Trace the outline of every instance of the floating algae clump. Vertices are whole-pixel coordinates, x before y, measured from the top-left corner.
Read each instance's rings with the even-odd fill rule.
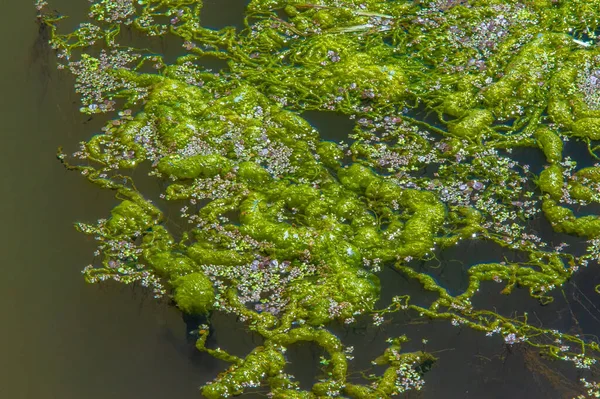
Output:
[[[424,375],[437,361],[431,353],[401,351],[406,337],[389,337],[389,347],[372,364],[383,367],[361,383],[347,378],[354,370],[348,348],[329,330],[334,321],[353,326],[371,316],[376,327],[397,311],[468,327],[487,335],[500,334],[507,345],[529,345],[549,358],[571,362],[578,368],[591,369],[600,353],[596,341],[529,322],[526,314],[508,316],[471,304],[482,282],[495,281],[506,295],[521,287],[542,304],[553,301],[552,291],[566,283],[577,270],[599,259],[600,219],[597,215],[576,215],[572,207],[600,203],[600,165],[581,168],[565,154],[564,141],[579,140],[586,144],[590,156],[596,159],[600,134],[600,49],[596,44],[600,6],[592,1],[449,1],[320,0],[311,4],[300,0],[253,0],[248,3],[244,27],[213,30],[203,27],[202,0],[98,1],[92,3],[88,20],[71,33],[60,33],[60,17],[38,2],[39,20],[52,31],[51,42],[64,68],[73,73],[84,114],[108,114],[112,119],[71,157],[59,150],[60,161],[101,188],[114,190],[120,203],[95,224],[78,223],[76,228],[98,240],[97,263],[83,269],[87,282],[113,280],[150,287],[157,297],[169,295],[183,312],[211,317],[211,312],[231,312],[263,341],[243,359],[210,346],[208,325],[198,326],[197,348],[232,365],[201,390],[207,398],[229,397],[260,386],[276,398],[313,398],[322,397],[383,398],[423,388]],[[466,239],[485,241],[520,253],[519,261],[496,260],[469,266],[466,290],[454,294],[413,262],[426,260]],[[323,348],[322,379],[303,390],[286,369],[286,348],[306,341]],[[437,298],[428,306],[413,305],[404,286],[387,287],[399,294],[379,308],[380,294],[387,284],[378,277],[383,268],[392,268]],[[340,142],[328,141],[302,117],[305,110],[345,114],[355,125]],[[556,232],[587,238],[583,253],[569,252],[538,236],[530,221],[544,216]],[[129,172],[143,164],[165,189],[156,205],[148,193],[138,190]],[[512,154],[516,148],[542,154],[548,165],[538,174]],[[151,49],[157,39],[183,45],[179,57],[171,61]],[[169,224],[160,208],[176,203],[183,223]],[[147,50],[127,46],[133,29],[147,40]],[[218,73],[202,67],[204,60],[212,57],[227,62]],[[597,395],[596,384],[583,380],[580,398]]]
[[[546,128],[538,128],[535,133],[535,137],[538,143],[538,145],[543,152],[546,158],[549,163],[553,163],[560,162],[562,159],[563,143],[561,139],[557,134]]]
[[[203,273],[190,273],[176,279],[173,283],[175,290],[174,298],[177,304],[182,311],[191,314],[206,314],[211,310],[214,300],[214,291],[210,280]]]

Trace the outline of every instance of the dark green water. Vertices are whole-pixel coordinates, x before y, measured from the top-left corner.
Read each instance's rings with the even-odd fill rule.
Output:
[[[114,201],[110,192],[103,192],[74,173],[65,171],[53,155],[60,144],[73,151],[78,141],[88,139],[102,124],[78,113],[79,104],[69,74],[55,71],[52,52],[40,45],[34,7],[29,1],[4,0],[0,3],[5,17],[1,28],[3,40],[1,117],[2,123],[2,208],[2,277],[0,281],[1,342],[0,373],[0,399],[193,398],[200,397],[198,387],[224,369],[224,364],[194,350],[179,312],[165,301],[159,303],[139,290],[113,284],[94,286],[85,284],[79,271],[91,261],[95,243],[75,231],[72,223],[105,217]],[[432,398],[563,398],[568,396],[532,365],[531,353],[505,347],[501,339],[443,323],[415,324],[399,315],[391,322],[378,328],[348,330],[341,327],[335,328],[346,344],[355,346],[355,369],[359,369],[386,347],[385,338],[403,333],[414,339],[405,349],[421,349],[423,336],[429,341],[425,347],[441,358],[426,378],[426,389],[409,397]],[[565,286],[565,298],[559,292],[554,304],[542,308],[522,290],[508,297],[499,295],[497,286],[485,283],[473,302],[493,306],[502,314],[525,310],[548,325],[565,330],[579,328],[588,334],[600,331],[600,313],[594,308],[600,301],[590,292],[600,281],[595,264],[580,274],[575,286]],[[483,261],[501,260],[505,254],[483,242],[465,244],[444,254],[446,260],[440,269],[437,264],[419,264],[451,289],[461,290],[468,265]],[[217,314],[211,344],[225,347],[235,354],[244,354],[255,345],[236,320]],[[306,388],[310,386],[321,353],[309,345],[297,345],[288,351],[292,371]],[[203,23],[215,28],[240,22],[244,1],[214,1],[206,1]],[[414,294],[414,302],[426,304],[428,299],[415,283],[410,283],[389,269],[382,273],[383,304],[399,291]],[[328,139],[344,138],[348,124],[326,114],[305,115]],[[52,0],[53,7],[70,16],[72,25],[83,17],[88,1]],[[158,191],[157,182],[148,182],[146,189]],[[576,384],[578,376],[572,372],[565,376]],[[539,230],[551,234],[541,220]]]

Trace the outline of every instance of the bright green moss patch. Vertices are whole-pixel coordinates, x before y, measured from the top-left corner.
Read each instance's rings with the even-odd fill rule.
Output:
[[[587,181],[596,182],[600,182],[600,167],[594,166],[596,167],[591,167],[583,168],[577,171],[575,175],[580,179],[589,180]]]
[[[180,309],[184,312],[190,314],[205,314],[212,309],[215,297],[213,287],[209,279],[203,273],[191,273],[174,280],[173,284],[175,288],[175,292],[174,299]]]
[[[198,264],[219,265],[231,266],[243,264],[251,258],[242,254],[239,254],[234,251],[229,251],[216,249],[215,247],[207,243],[196,243],[188,247],[187,252],[188,256]]]
[[[600,140],[600,118],[583,118],[576,121],[572,126],[572,131],[575,136],[588,138],[592,140]]]
[[[562,158],[563,143],[560,137],[555,133],[548,129],[544,128],[536,129],[535,135],[538,145],[543,152],[546,158],[549,163],[554,163],[559,162]]]
[[[588,202],[592,202],[594,199],[594,190],[591,188],[576,182],[569,184],[569,193],[571,197],[576,200]]]
[[[154,270],[161,275],[172,277],[179,276],[183,276],[193,272],[197,268],[189,258],[180,255],[167,252],[161,252],[156,254],[147,256],[146,259]]]
[[[207,398],[212,399],[216,399],[241,394],[248,385],[258,385],[262,378],[275,376],[281,372],[285,364],[285,360],[282,354],[274,348],[257,347],[251,354],[249,354],[239,366],[234,366],[222,380],[205,386],[202,390],[202,394]]]
[[[190,179],[198,177],[213,177],[220,173],[226,173],[231,167],[227,158],[217,155],[198,155],[193,157],[179,159],[176,157],[162,158],[158,165],[158,170],[168,176],[173,176],[180,179]]]
[[[555,200],[559,200],[563,196],[563,192],[564,180],[562,173],[563,171],[561,167],[557,165],[552,165],[541,172],[538,180],[538,184],[542,192],[548,193]]]
[[[600,237],[600,218],[597,216],[591,216],[575,217],[572,211],[564,207],[558,206],[554,201],[548,200],[543,202],[543,209],[546,216],[553,226],[556,231],[592,238]]]
[[[570,105],[567,99],[557,95],[557,96],[549,99],[548,104],[548,113],[552,120],[559,125],[567,128],[571,127],[573,121],[572,110]]]
[[[483,135],[494,120],[492,113],[490,111],[482,109],[475,109],[466,114],[462,119],[455,123],[449,125],[449,132],[461,138],[475,139]]]

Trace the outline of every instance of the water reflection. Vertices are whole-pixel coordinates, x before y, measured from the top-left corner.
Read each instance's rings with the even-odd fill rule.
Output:
[[[34,24],[34,8],[27,2],[11,2],[3,8],[13,16],[3,28],[10,29],[10,37],[22,38],[22,43],[33,43],[31,50],[12,40],[4,50],[12,56],[3,66],[3,93],[11,93],[2,97],[4,157],[3,178],[2,237],[5,273],[0,283],[4,321],[0,335],[5,363],[9,365],[0,382],[0,397],[13,398],[199,398],[198,387],[222,370],[226,364],[194,349],[190,333],[196,320],[186,320],[167,302],[156,302],[137,289],[115,285],[87,286],[78,271],[91,260],[94,244],[73,230],[72,221],[88,221],[103,217],[115,202],[110,192],[102,192],[73,173],[67,173],[53,157],[57,145],[71,146],[97,132],[104,122],[99,117],[91,120],[77,112],[79,106],[69,77],[53,71],[50,51],[42,45],[45,33]],[[369,361],[386,348],[385,338],[406,333],[411,339],[405,349],[418,350],[425,346],[441,359],[427,375],[426,390],[413,396],[425,398],[559,398],[569,394],[569,382],[578,378],[571,370],[563,376],[555,374],[530,351],[518,346],[506,347],[500,337],[486,337],[478,332],[398,314],[379,328],[367,327],[368,321],[351,328],[338,325],[332,327],[347,345],[355,346],[355,364],[349,381],[361,381],[360,371],[369,367]],[[582,271],[574,281],[555,293],[555,303],[542,308],[522,289],[509,296],[500,295],[498,286],[486,281],[472,303],[488,307],[493,304],[502,315],[526,311],[542,323],[567,331],[593,332],[600,328],[600,311],[591,296],[600,279],[592,268]],[[466,243],[443,255],[443,265],[425,264],[418,266],[427,269],[454,292],[464,289],[467,266],[480,261],[500,260],[507,255],[482,243]],[[258,337],[245,332],[241,324],[231,317],[215,313],[210,345],[221,346],[242,357],[257,344]],[[318,377],[319,351],[308,344],[291,346],[289,372],[295,374],[304,388]],[[387,268],[380,275],[384,284],[381,306],[400,293],[411,294],[415,303],[426,304],[433,299],[416,283]],[[202,22],[212,28],[240,24],[245,1],[213,1],[206,1]],[[339,140],[352,130],[353,123],[326,113],[306,113],[306,118],[330,140]],[[78,22],[88,4],[76,3],[55,0],[58,9]],[[135,171],[137,185],[146,195],[156,195],[162,188],[151,180],[143,181],[144,167]],[[566,240],[540,221],[537,229],[557,243]],[[181,48],[162,43],[159,50],[176,57]],[[566,151],[579,158],[585,149],[578,148]],[[174,230],[178,221],[168,218]],[[157,201],[163,210],[170,205]],[[531,160],[534,165],[544,160]]]

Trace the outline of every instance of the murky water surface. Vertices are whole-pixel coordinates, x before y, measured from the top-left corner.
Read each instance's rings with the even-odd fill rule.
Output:
[[[66,171],[55,158],[56,147],[63,145],[69,152],[100,129],[101,121],[81,115],[70,76],[54,70],[53,56],[40,39],[33,6],[29,1],[4,0],[0,3],[5,17],[1,26],[3,41],[1,72],[2,201],[1,212],[2,277],[0,281],[0,346],[0,398],[23,399],[106,399],[157,398],[182,399],[201,397],[198,387],[224,369],[225,364],[195,350],[180,313],[166,302],[157,302],[142,291],[112,284],[86,285],[79,271],[91,261],[95,243],[75,231],[72,223],[105,217],[115,202],[110,192],[102,191],[74,173]],[[555,385],[562,375],[546,373],[545,365],[531,352],[505,347],[500,337],[489,338],[480,333],[442,323],[418,324],[398,314],[393,321],[375,329],[333,327],[346,344],[356,346],[355,370],[368,367],[368,361],[385,349],[385,338],[405,333],[413,339],[405,350],[421,349],[426,337],[426,347],[441,359],[426,376],[426,390],[409,396],[424,398],[569,398],[569,385]],[[473,299],[475,305],[495,306],[500,314],[528,311],[531,319],[567,331],[593,333],[600,329],[600,314],[593,288],[600,280],[594,265],[556,295],[556,302],[543,308],[521,290],[504,297],[493,283],[482,283],[482,292]],[[438,255],[439,261],[413,265],[430,273],[453,292],[464,289],[467,266],[478,262],[497,261],[512,255],[483,242],[468,242]],[[241,356],[254,347],[253,338],[231,317],[215,314],[212,344],[224,347]],[[212,28],[242,24],[245,0],[206,0],[203,23]],[[291,370],[305,389],[312,385],[321,352],[308,344],[290,347]],[[432,300],[415,282],[409,282],[389,268],[382,273],[383,289],[381,304],[387,303],[400,287],[420,305]],[[340,116],[313,112],[303,115],[328,140],[342,140],[353,125]],[[88,1],[52,0],[52,4],[61,13],[73,16],[64,28],[77,23],[86,11]],[[159,193],[158,181],[146,181],[143,191]],[[520,160],[540,161],[539,153],[521,153]],[[536,225],[541,234],[552,234],[542,219]],[[574,147],[571,156],[581,158],[582,150]],[[565,376],[575,383],[577,377],[571,370]],[[566,239],[555,234],[555,244]],[[175,51],[163,42],[165,52]]]

